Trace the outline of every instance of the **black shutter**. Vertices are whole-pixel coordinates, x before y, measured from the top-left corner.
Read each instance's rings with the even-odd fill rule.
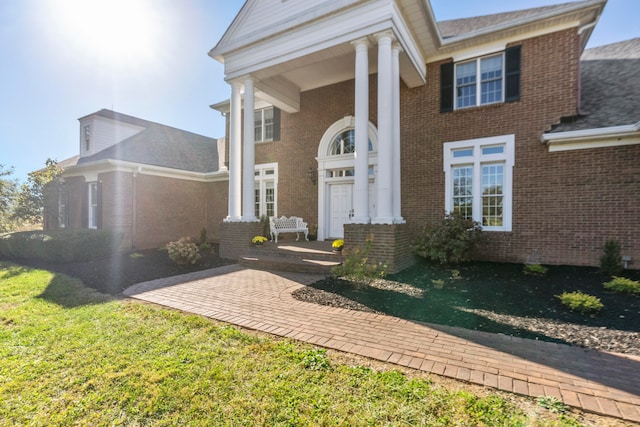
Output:
[[[102,198],[103,188],[102,181],[98,181],[97,184],[97,196],[96,219],[96,228],[98,229],[102,229],[103,218],[102,211],[103,211]]]
[[[519,45],[505,49],[505,61],[506,65],[505,76],[506,80],[505,81],[505,102],[512,102],[520,99],[520,85],[521,63],[521,46]]]
[[[454,105],[454,63],[452,62],[441,64],[440,71],[441,88],[440,111],[443,112],[448,112],[453,111]]]
[[[281,111],[278,107],[273,107],[273,140],[278,142],[281,138],[281,134],[280,129],[281,125]]]

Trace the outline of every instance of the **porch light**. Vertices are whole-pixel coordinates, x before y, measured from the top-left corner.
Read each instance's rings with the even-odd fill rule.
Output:
[[[313,185],[315,185],[317,180],[317,171],[310,167],[308,170],[308,176],[311,181]]]

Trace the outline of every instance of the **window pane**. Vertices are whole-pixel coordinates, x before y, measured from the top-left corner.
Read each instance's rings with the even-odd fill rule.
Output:
[[[504,177],[504,164],[482,165],[482,226],[503,226]]]
[[[457,104],[458,108],[476,105],[476,62],[474,61],[463,64],[457,64],[456,69]]]
[[[504,153],[504,147],[505,146],[501,145],[499,146],[495,146],[483,147],[482,150],[482,155],[500,154]]]
[[[454,150],[453,152],[453,156],[454,158],[467,157],[473,156],[473,148],[464,148],[466,149]]]
[[[350,129],[339,134],[334,140],[332,144],[330,154],[333,155],[337,155],[353,153],[355,150],[354,129]]]
[[[481,72],[481,104],[493,103],[502,101],[502,54],[488,58],[482,59],[480,64]]]
[[[254,112],[254,121],[255,131],[254,138],[255,136],[255,141],[263,141],[262,134],[262,110],[261,110]]]
[[[275,183],[272,181],[266,181],[265,184],[265,192],[266,216],[275,216]]]
[[[259,182],[255,182],[255,215],[258,219],[260,216],[260,195]]]
[[[262,111],[264,111],[264,140],[272,140],[273,138],[273,126],[274,122],[273,115],[273,108],[269,108]]]
[[[465,219],[472,219],[473,209],[473,178],[473,166],[465,166],[463,167],[455,167],[452,169],[453,183],[453,211],[454,215],[460,215]]]

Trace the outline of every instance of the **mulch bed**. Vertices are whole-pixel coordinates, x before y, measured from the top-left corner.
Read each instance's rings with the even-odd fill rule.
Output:
[[[386,314],[409,320],[460,327],[527,338],[561,343],[614,352],[640,355],[640,295],[620,294],[604,290],[602,283],[609,279],[599,274],[597,269],[554,266],[544,278],[522,274],[522,265],[478,262],[459,267],[455,270],[423,265],[419,265],[386,279],[379,279],[367,284],[329,278],[296,291],[293,296],[299,300],[330,306]],[[556,295],[577,290],[600,298],[605,307],[599,314],[586,315],[570,311],[562,305]],[[636,280],[640,278],[639,271],[626,271],[623,275]]]

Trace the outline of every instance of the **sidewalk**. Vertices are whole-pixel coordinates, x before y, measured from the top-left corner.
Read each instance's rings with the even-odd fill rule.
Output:
[[[555,396],[568,405],[599,414],[640,422],[640,357],[602,352],[581,348],[438,325],[427,325],[388,316],[316,305],[296,300],[290,294],[295,290],[322,278],[316,275],[261,271],[231,265],[216,269],[142,283],[131,287],[123,293],[127,296],[196,314],[236,325],[404,366],[532,397]]]

